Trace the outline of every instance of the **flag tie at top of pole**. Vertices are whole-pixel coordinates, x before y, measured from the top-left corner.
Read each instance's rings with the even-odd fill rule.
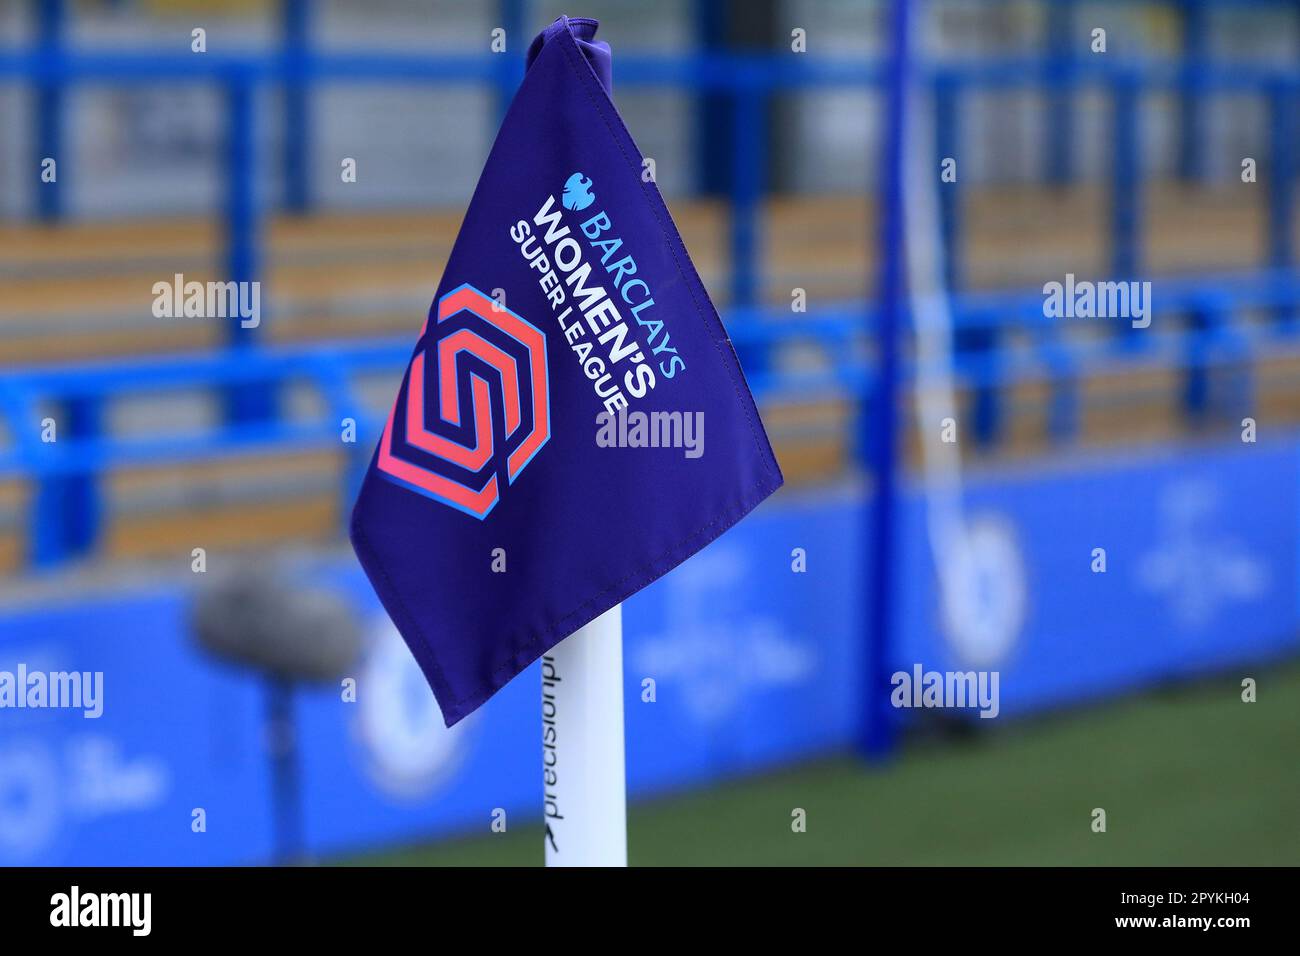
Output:
[[[587,60],[607,94],[612,97],[612,54],[608,42],[594,40],[599,21],[589,18],[574,18],[560,17],[540,33],[531,43],[526,57],[526,68],[530,68],[546,44],[554,39],[562,32],[566,31]]]
[[[702,549],[777,489],[783,481],[734,350],[639,152],[609,96],[612,72],[609,45],[595,39],[595,20],[560,18],[532,41],[525,72],[480,177],[354,507],[350,536],[363,567],[434,691],[449,726],[464,717],[555,644]],[[663,432],[653,448],[610,441],[607,418],[637,412]],[[690,457],[674,444],[675,427],[687,418],[697,426]]]

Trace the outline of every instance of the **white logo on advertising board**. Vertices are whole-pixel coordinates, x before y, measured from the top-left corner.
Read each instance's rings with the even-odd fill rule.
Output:
[[[938,562],[942,627],[950,645],[962,661],[972,666],[986,667],[1004,660],[1018,639],[1025,621],[1027,597],[1026,574],[1020,547],[1011,524],[999,516],[988,514],[974,517],[966,524],[964,537],[952,544]]]
[[[1245,546],[1239,537],[1215,528],[1220,518],[1220,487],[1208,481],[1182,481],[1164,488],[1158,500],[1160,530],[1154,547],[1139,558],[1137,569],[1140,589],[1164,598],[1173,619],[1187,630],[1203,630],[1227,605],[1248,603],[1265,595],[1272,581],[1268,565]]]
[[[408,799],[426,796],[447,780],[457,767],[464,753],[466,737],[475,721],[471,716],[450,729],[445,726],[440,710],[419,667],[391,621],[384,615],[379,615],[371,629],[367,655],[358,687],[356,731],[364,746],[370,777],[385,791]]]
[[[731,715],[746,696],[760,690],[797,685],[810,679],[819,665],[816,652],[790,636],[776,617],[752,609],[753,588],[746,586],[747,566],[742,551],[715,548],[694,557],[666,579],[665,630],[644,640],[633,662],[638,671],[662,681],[679,681],[684,689],[686,707],[696,721],[708,724],[719,723]]]

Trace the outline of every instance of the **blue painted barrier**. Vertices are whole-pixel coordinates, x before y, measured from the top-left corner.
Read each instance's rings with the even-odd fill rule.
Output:
[[[1172,677],[1221,672],[1232,686],[1263,662],[1300,653],[1295,583],[1300,571],[1295,487],[1300,479],[1300,436],[1291,433],[1260,444],[1158,449],[1124,457],[1090,456],[1068,463],[982,473],[965,487],[977,579],[964,579],[956,616],[939,604],[923,496],[916,488],[900,488],[897,639],[883,665],[890,671],[997,669],[1002,716],[1008,718],[1107,697]],[[0,725],[0,864],[252,863],[272,855],[271,783],[263,742],[261,685],[199,655],[186,631],[194,577],[122,583],[60,602],[24,599],[0,613],[0,669],[103,671],[103,717],[86,720],[78,710],[6,710]],[[859,732],[862,655],[858,582],[868,573],[859,537],[843,533],[863,520],[861,496],[846,489],[803,496],[785,490],[722,539],[626,603],[625,694],[630,789],[636,799],[854,746]],[[367,653],[356,671],[356,702],[331,687],[300,693],[294,710],[302,749],[305,842],[310,853],[326,855],[457,832],[488,834],[494,810],[505,809],[509,826],[537,818],[541,805],[536,668],[525,673],[456,730],[446,731],[421,675],[348,554],[304,560],[293,569],[302,580],[347,596],[365,623]],[[1094,547],[1107,549],[1107,573],[1090,571]],[[793,572],[794,548],[803,548],[809,573]],[[897,727],[923,714],[889,710]],[[202,810],[206,832],[195,832],[195,810]],[[646,702],[646,678],[654,679],[654,702]]]

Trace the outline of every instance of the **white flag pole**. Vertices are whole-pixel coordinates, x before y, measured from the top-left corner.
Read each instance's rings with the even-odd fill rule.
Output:
[[[547,866],[627,866],[621,605],[617,605],[564,640],[542,658],[542,689],[545,858]]]

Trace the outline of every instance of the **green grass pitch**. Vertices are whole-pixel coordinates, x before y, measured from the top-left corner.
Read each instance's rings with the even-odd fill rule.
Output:
[[[1005,722],[968,740],[934,740],[906,745],[890,763],[874,768],[848,757],[829,759],[632,806],[629,813],[629,863],[636,865],[1300,865],[1300,666],[1280,668],[1243,668],[1238,674],[1037,718]],[[531,824],[499,834],[396,849],[348,859],[346,863],[412,865],[539,865],[542,860],[541,827]],[[1245,675],[1258,680],[1258,702],[1242,703],[1240,682]],[[1092,832],[1092,811],[1099,806],[1107,813],[1106,833]],[[807,832],[791,832],[792,809],[806,810]]]

